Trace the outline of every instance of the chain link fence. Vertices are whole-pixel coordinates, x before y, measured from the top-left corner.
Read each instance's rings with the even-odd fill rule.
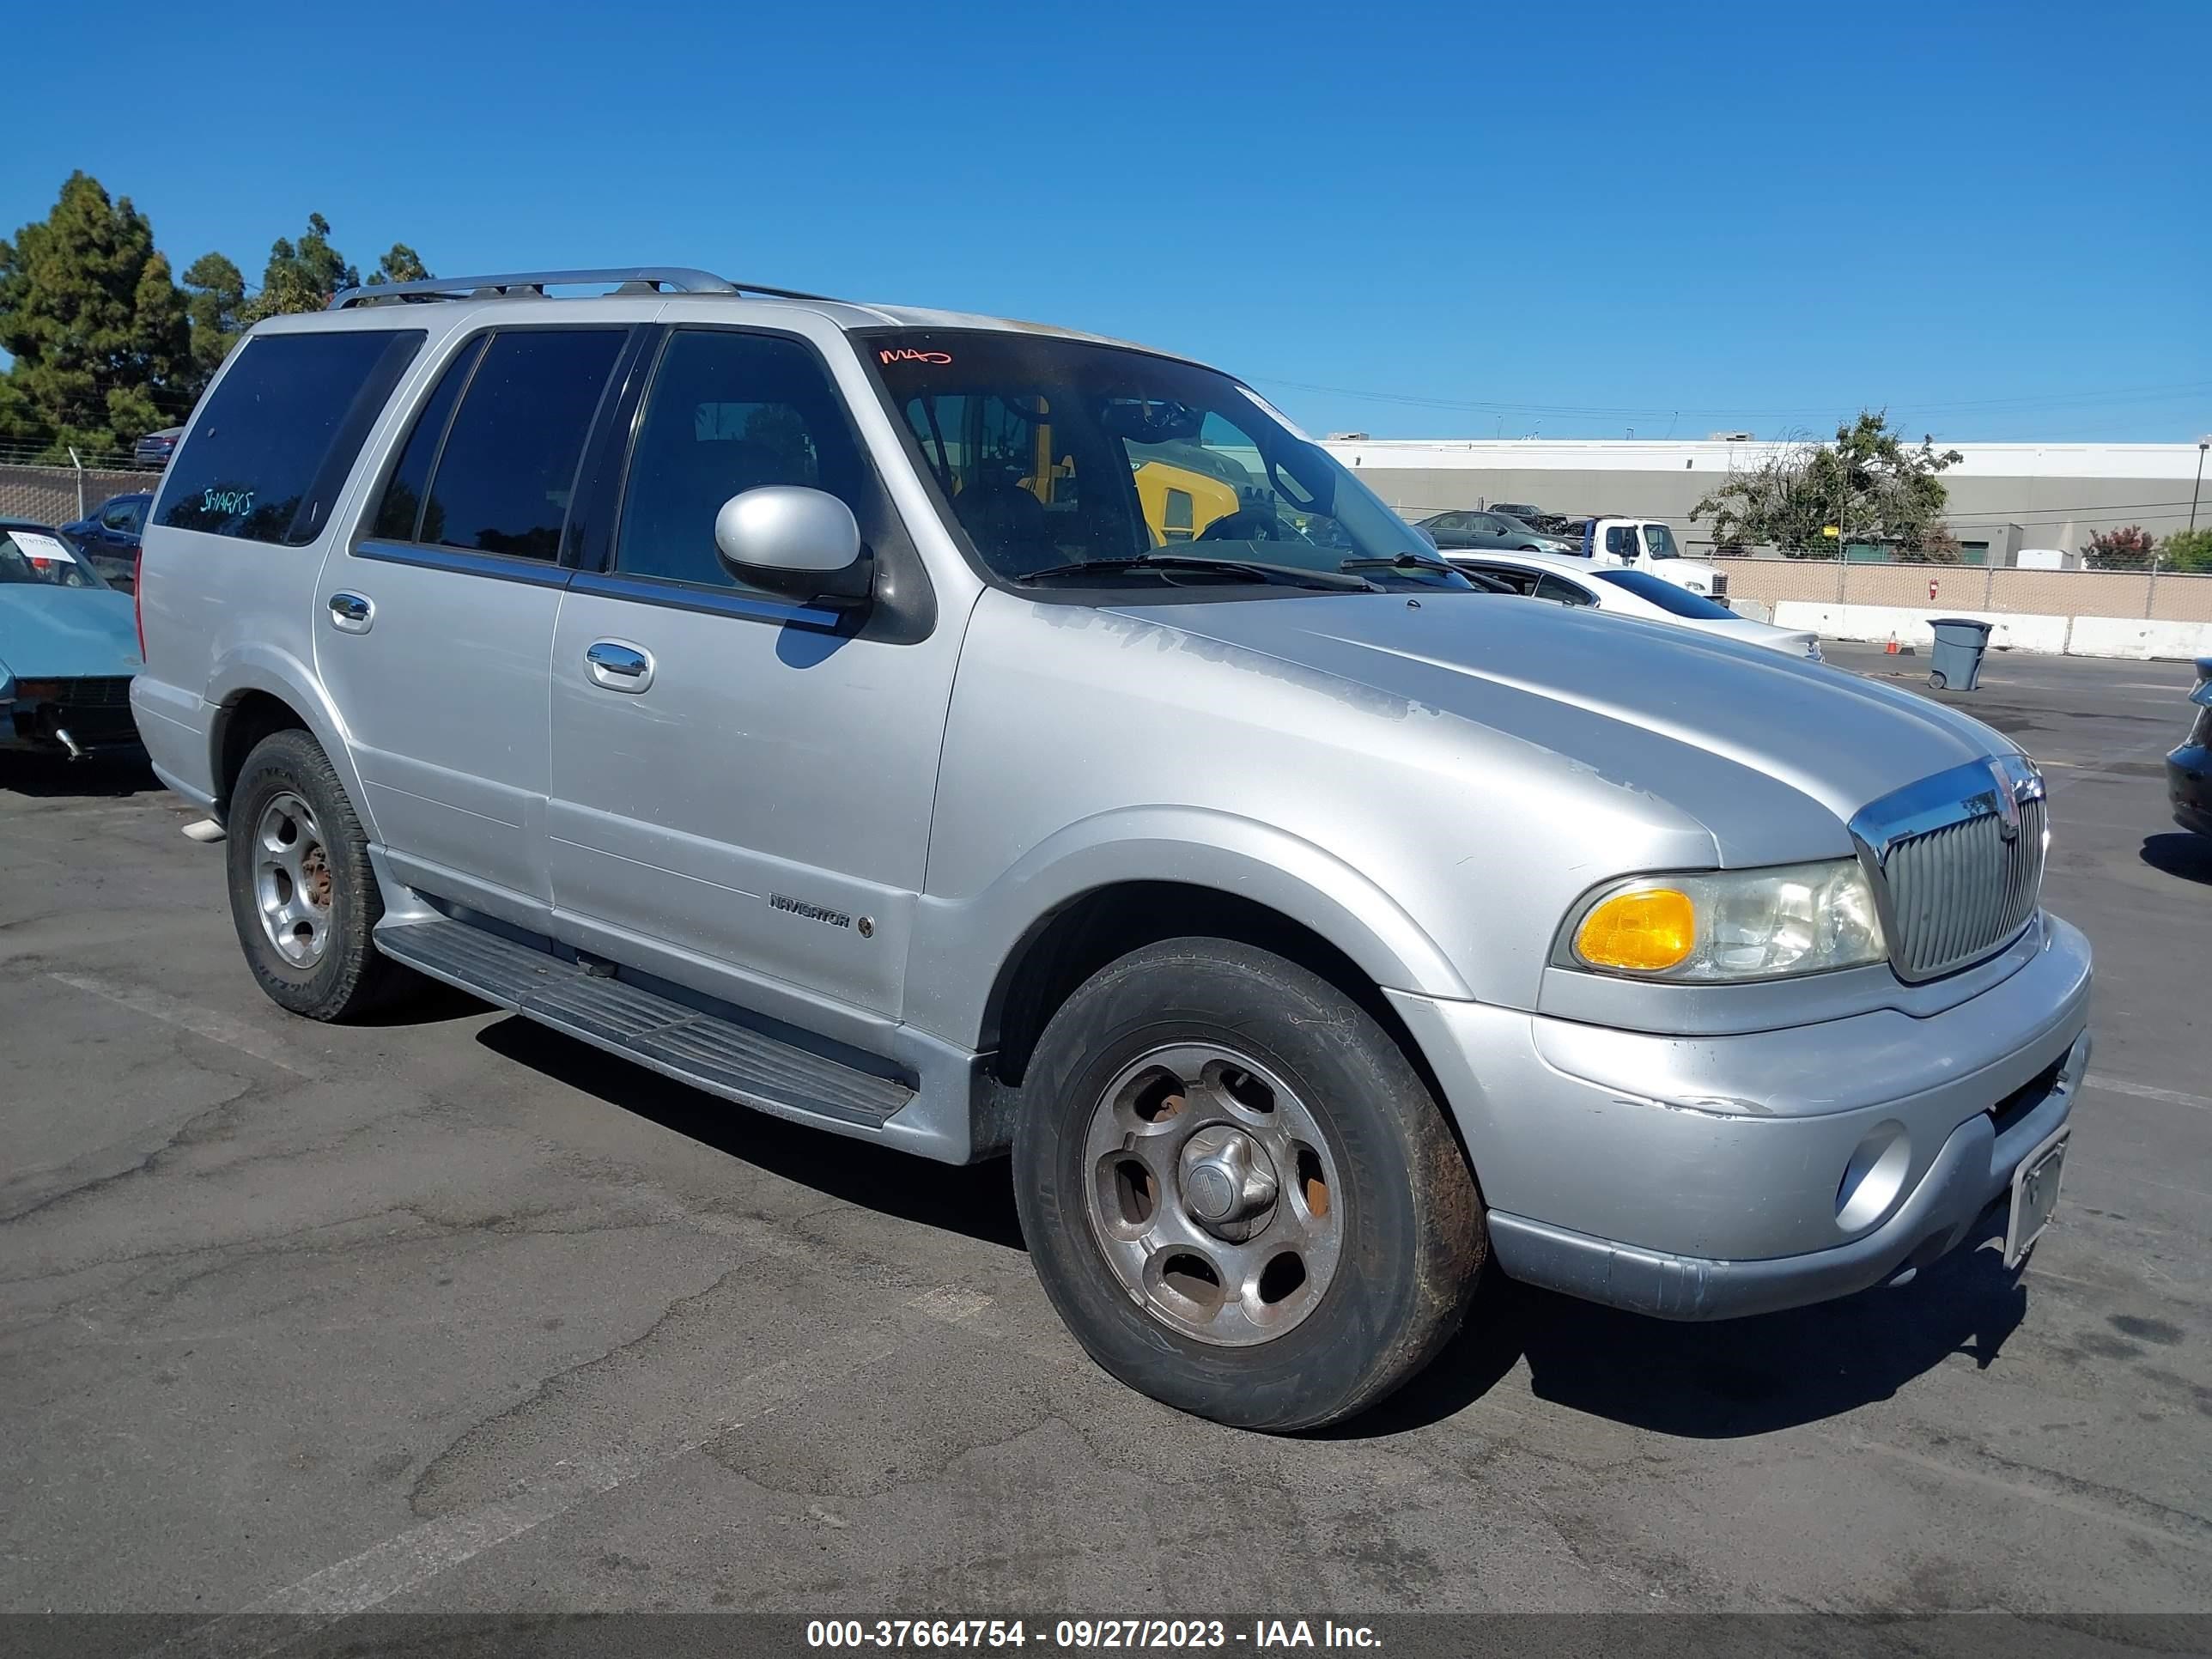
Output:
[[[26,519],[52,526],[83,518],[112,495],[155,489],[161,474],[160,469],[138,466],[126,453],[79,453],[82,466],[56,465],[42,459],[43,451],[27,447],[13,449],[0,445],[0,518]]]

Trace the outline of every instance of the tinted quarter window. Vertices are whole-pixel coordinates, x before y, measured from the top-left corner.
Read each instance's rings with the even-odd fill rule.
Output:
[[[161,489],[153,517],[160,525],[259,541],[302,545],[318,536],[377,413],[427,336],[423,331],[355,330],[264,336],[250,341],[198,412]]]
[[[435,463],[420,537],[440,544],[547,561],[556,558],[581,448],[606,380],[625,338],[624,330],[529,329],[495,333],[482,354]]]
[[[445,437],[455,406],[488,337],[480,335],[468,343],[448,367],[425,402],[386,487],[370,533],[375,536],[406,541],[437,541],[443,526],[435,523],[418,532],[425,483]]]
[[[736,585],[718,558],[714,533],[716,514],[732,495],[766,485],[793,485],[823,489],[844,500],[864,526],[871,520],[869,475],[858,442],[825,369],[807,347],[789,339],[720,331],[682,330],[671,336],[648,392],[628,477],[615,564],[623,574],[726,586]]]

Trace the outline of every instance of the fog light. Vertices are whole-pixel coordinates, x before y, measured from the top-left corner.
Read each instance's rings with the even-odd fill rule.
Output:
[[[1893,1120],[1879,1125],[1862,1140],[1848,1164],[1840,1181],[1836,1199],[1836,1221],[1839,1230],[1850,1234],[1870,1225],[1889,1210],[1899,1194],[1909,1168],[1911,1155],[1909,1133],[1902,1124]]]

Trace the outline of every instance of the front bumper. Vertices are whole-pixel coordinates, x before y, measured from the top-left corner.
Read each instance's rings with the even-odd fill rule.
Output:
[[[57,753],[85,753],[137,748],[140,740],[129,702],[130,676],[16,680],[11,696],[0,701],[0,749]]]
[[[2179,747],[2166,757],[2169,798],[2176,823],[2197,834],[2212,836],[2212,747],[2200,744]]]
[[[1389,994],[1435,1071],[1469,1150],[1489,1211],[1492,1249],[1510,1276],[1603,1303],[1674,1319],[1716,1319],[1810,1304],[1882,1283],[1960,1246],[2005,1193],[2019,1161],[2067,1120],[2089,1056],[2090,950],[2077,929],[2045,915],[2040,949],[2018,970],[1967,1000],[1923,1018],[1890,1008],[1781,1030],[1722,1036],[1647,1036],[1470,1003]]]

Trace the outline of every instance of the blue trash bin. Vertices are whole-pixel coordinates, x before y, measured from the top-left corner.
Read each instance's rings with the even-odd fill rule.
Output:
[[[1933,619],[1934,644],[1929,683],[1931,688],[1971,690],[1978,686],[1981,664],[1993,624],[1975,619],[1951,617]]]

